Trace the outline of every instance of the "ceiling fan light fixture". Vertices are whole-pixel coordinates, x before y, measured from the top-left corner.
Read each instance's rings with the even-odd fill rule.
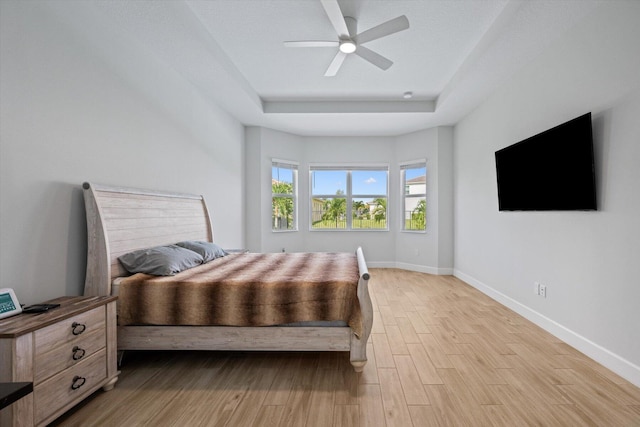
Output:
[[[346,54],[355,52],[356,48],[356,44],[353,41],[349,40],[341,40],[339,46],[339,50],[344,53]]]

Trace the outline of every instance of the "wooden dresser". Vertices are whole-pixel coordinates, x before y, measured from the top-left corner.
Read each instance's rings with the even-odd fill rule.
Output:
[[[0,320],[0,382],[33,382],[33,392],[0,411],[0,426],[35,426],[46,425],[101,387],[105,390],[112,390],[118,378],[116,351],[117,344],[116,331],[116,297],[62,297],[46,302],[62,304],[58,308],[39,314],[23,314]]]

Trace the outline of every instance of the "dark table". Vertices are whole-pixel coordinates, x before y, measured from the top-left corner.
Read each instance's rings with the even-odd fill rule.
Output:
[[[4,408],[30,393],[33,391],[33,382],[9,382],[7,383],[0,383],[0,409]]]

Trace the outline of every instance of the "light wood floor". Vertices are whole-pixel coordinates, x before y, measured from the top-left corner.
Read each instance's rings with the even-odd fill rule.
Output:
[[[61,426],[174,426],[525,426],[640,426],[640,390],[513,312],[454,277],[438,276],[392,269],[372,269],[370,288],[374,298],[375,320],[368,351],[369,361],[361,375],[353,372],[346,353],[136,352],[126,353],[119,382],[111,392],[98,392],[56,422]]]

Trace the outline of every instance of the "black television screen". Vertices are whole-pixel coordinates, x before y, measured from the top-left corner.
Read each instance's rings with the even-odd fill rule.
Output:
[[[510,146],[495,152],[499,207],[499,211],[556,211],[579,210],[596,210],[595,179],[591,112],[581,116]]]

